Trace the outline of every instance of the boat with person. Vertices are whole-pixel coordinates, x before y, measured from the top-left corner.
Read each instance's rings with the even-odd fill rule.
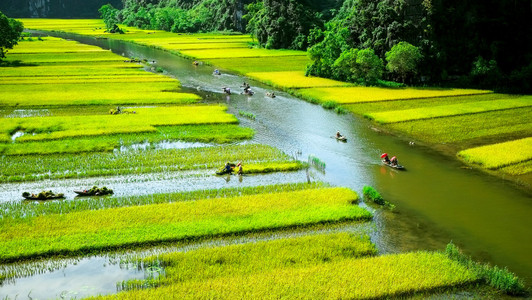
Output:
[[[37,194],[26,192],[25,191],[22,195],[25,199],[30,200],[45,200],[60,199],[65,198],[64,194],[60,193],[56,194],[50,190],[48,191],[41,191],[41,192]]]

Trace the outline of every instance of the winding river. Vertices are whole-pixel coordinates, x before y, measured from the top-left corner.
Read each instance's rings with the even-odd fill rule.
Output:
[[[184,90],[198,94],[208,103],[227,103],[230,112],[238,116],[239,109],[256,115],[256,121],[241,118],[242,126],[253,127],[257,133],[251,142],[271,145],[297,158],[305,160],[312,154],[327,164],[324,174],[319,174],[319,179],[336,186],[348,186],[360,194],[364,185],[372,185],[389,201],[396,205],[395,211],[376,209],[375,216],[376,229],[371,234],[381,253],[391,253],[418,250],[442,250],[451,241],[476,260],[507,267],[524,279],[529,287],[532,280],[532,235],[529,230],[532,226],[532,194],[502,180],[468,168],[458,161],[435,151],[383,133],[366,120],[349,115],[341,115],[275,90],[277,97],[273,99],[264,95],[273,88],[243,77],[224,73],[218,76],[211,74],[215,67],[206,65],[194,66],[190,61],[160,50],[115,40],[97,40],[92,38],[69,35],[59,35],[112,50],[121,55],[146,59],[180,81]],[[397,171],[382,165],[379,156],[383,151],[398,156],[399,162],[407,167],[407,171]],[[241,91],[240,85],[245,81],[249,82],[256,94],[250,97],[238,94],[227,96],[222,93],[222,87],[227,86],[233,91]],[[289,176],[276,178],[270,181],[303,181],[306,175],[302,172]],[[338,142],[332,137],[337,130],[348,137],[347,143]],[[239,184],[233,180],[229,182],[222,181],[209,187]],[[198,188],[202,188],[207,182],[201,178],[196,180]]]

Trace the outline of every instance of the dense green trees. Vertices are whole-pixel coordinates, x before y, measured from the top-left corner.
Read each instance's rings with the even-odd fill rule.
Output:
[[[252,0],[208,0],[196,1],[192,0],[188,1],[184,0],[124,0],[124,7],[120,12],[118,16],[123,23],[127,25],[147,29],[158,29],[176,32],[197,32],[220,31],[244,31],[244,26],[241,17],[244,10],[244,5]]]
[[[4,58],[8,50],[6,49],[11,49],[17,44],[23,30],[23,24],[17,20],[11,19],[7,17],[0,11],[0,62]]]
[[[390,51],[385,53],[387,63],[386,68],[391,72],[399,76],[402,82],[405,82],[409,76],[413,76],[417,74],[418,70],[418,64],[422,58],[422,54],[418,48],[406,42],[400,42],[393,46]]]
[[[307,37],[311,29],[317,26],[321,26],[323,22],[319,13],[304,5],[295,0],[264,0],[248,5],[248,13],[245,17],[248,21],[247,31],[256,37],[260,45],[266,48],[283,48],[305,50],[308,46],[307,41]]]
[[[127,25],[178,32],[219,31],[246,31],[254,36],[261,46],[268,48],[308,49],[312,62],[307,69],[307,74],[316,75],[364,84],[376,84],[378,79],[397,80],[417,84],[436,84],[532,92],[532,3],[527,0],[290,0],[124,0],[124,8],[116,17]],[[411,45],[410,52],[398,51],[405,45]],[[383,59],[387,59],[387,67],[383,67]]]

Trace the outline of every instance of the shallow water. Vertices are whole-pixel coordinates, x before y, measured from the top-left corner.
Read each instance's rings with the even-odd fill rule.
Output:
[[[310,155],[314,155],[326,163],[325,173],[315,172],[321,179],[334,185],[350,187],[360,193],[364,185],[372,185],[389,201],[396,205],[395,211],[377,209],[374,223],[378,229],[371,233],[372,239],[383,253],[417,250],[442,250],[451,240],[475,259],[507,267],[528,282],[532,282],[532,260],[528,257],[532,250],[532,236],[528,231],[532,226],[532,198],[530,193],[517,188],[512,184],[465,167],[458,161],[421,146],[410,145],[408,141],[382,133],[365,120],[348,115],[340,115],[297,99],[280,91],[275,91],[277,97],[273,99],[265,96],[266,92],[274,89],[242,77],[223,73],[220,77],[212,75],[213,66],[192,66],[191,62],[159,50],[111,40],[96,40],[89,38],[79,38],[79,40],[113,49],[116,53],[156,61],[153,67],[160,67],[180,80],[185,90],[199,94],[208,102],[227,103],[230,112],[238,116],[238,109],[256,114],[256,121],[240,118],[242,125],[254,128],[257,133],[253,141],[274,146],[295,157],[304,160]],[[70,188],[95,184],[111,186],[117,191],[127,187],[139,193],[144,189],[162,192],[176,191],[175,179],[150,179],[142,176],[131,176],[129,181],[123,180],[123,185],[116,189],[112,178],[91,179],[73,184],[66,181],[58,181],[56,185]],[[225,186],[224,179],[213,176],[202,177],[191,173],[182,183],[192,189]],[[303,174],[296,173],[292,177],[279,174],[280,178],[265,177],[248,178],[256,184],[264,185],[279,182],[305,180]],[[383,151],[398,156],[399,162],[407,167],[406,171],[394,170],[380,164],[379,156]],[[222,94],[221,87],[226,86],[237,93],[243,81],[250,82],[255,95],[250,97],[236,93],[230,96]],[[348,137],[347,143],[338,142],[332,137],[337,130]],[[21,185],[14,185],[5,191],[13,193]],[[231,176],[230,184],[241,184]]]

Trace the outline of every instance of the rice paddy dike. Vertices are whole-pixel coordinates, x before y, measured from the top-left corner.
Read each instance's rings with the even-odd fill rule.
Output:
[[[446,293],[490,285],[510,293],[518,293],[523,286],[512,274],[500,269],[487,268],[463,258],[451,244],[446,251],[378,255],[374,245],[364,236],[328,233],[314,236],[209,248],[177,253],[166,253],[138,261],[140,265],[163,266],[165,274],[154,279],[126,282],[122,285],[126,291],[107,297],[128,299],[143,298],[159,298],[171,294],[178,298],[214,297],[219,298],[319,298],[327,294],[331,298],[384,298]],[[319,185],[291,184],[225,191],[217,195],[212,191],[132,197],[100,202],[94,205],[60,202],[32,207],[13,204],[2,209],[0,245],[3,263],[61,256],[76,256],[169,243],[195,241],[269,231],[280,231],[319,225],[371,222],[373,214],[357,204],[359,196],[351,189]],[[182,139],[180,133],[193,126],[207,126],[187,136],[194,142],[202,132],[218,126],[234,126],[219,131],[220,140],[236,140],[226,132],[236,131],[235,119],[218,106],[194,105],[195,114],[179,113],[180,109],[191,105],[180,100],[156,99],[153,104],[139,102],[124,104],[108,99],[99,99],[95,102],[79,93],[79,103],[72,105],[52,95],[45,99],[55,102],[48,107],[26,95],[16,96],[30,109],[20,111],[17,102],[2,103],[4,119],[9,119],[3,125],[6,144],[27,144],[56,143],[41,147],[41,152],[28,150],[4,150],[2,169],[13,168],[4,180],[13,182],[51,178],[67,178],[76,164],[82,163],[79,177],[126,173],[158,172],[174,166],[176,170],[213,168],[235,156],[247,162],[246,169],[253,170],[253,162],[271,172],[271,164],[292,164],[291,168],[281,167],[274,171],[288,170],[299,163],[272,147],[260,145],[245,145],[223,146],[210,152],[206,149],[134,152],[135,160],[111,152],[117,144],[100,149],[90,145],[100,144],[106,136],[120,136],[119,144],[126,140],[132,145],[147,138],[159,141],[166,135],[157,131],[162,127],[173,132],[174,139]],[[50,21],[48,29],[64,30],[66,24],[74,24],[72,32],[103,36],[99,21],[86,20]],[[112,119],[101,119],[109,108],[106,101],[135,112],[116,122],[115,131],[102,133],[108,127],[99,125]],[[134,122],[131,117],[142,114],[142,109],[156,111],[158,123]],[[89,145],[77,151],[64,150],[54,151],[65,138],[74,144],[83,141]],[[167,33],[129,29],[132,33],[157,40]],[[40,64],[53,64],[47,56],[39,54],[31,63]],[[295,60],[305,60],[299,53],[279,51],[276,56],[294,56]],[[213,56],[208,44],[198,49],[206,57]],[[273,62],[269,51],[262,51],[251,58],[264,57]],[[247,44],[249,37],[235,37],[235,43]],[[164,86],[159,92],[177,93],[175,86],[169,90]],[[1,272],[0,279],[14,277],[13,273]],[[207,110],[212,119],[196,118]],[[88,115],[87,124],[78,120],[78,115]],[[133,131],[121,132],[120,126],[131,126]],[[246,55],[248,48],[235,51],[236,55]],[[231,61],[229,51],[225,57],[216,59]],[[68,83],[75,84],[82,80],[74,78]],[[251,137],[244,130],[242,139]],[[131,161],[139,162],[139,167],[133,167]],[[29,173],[43,175],[33,179]],[[168,116],[165,111],[174,110],[174,114]],[[28,28],[40,29],[27,23]],[[215,37],[208,38],[210,44]]]

